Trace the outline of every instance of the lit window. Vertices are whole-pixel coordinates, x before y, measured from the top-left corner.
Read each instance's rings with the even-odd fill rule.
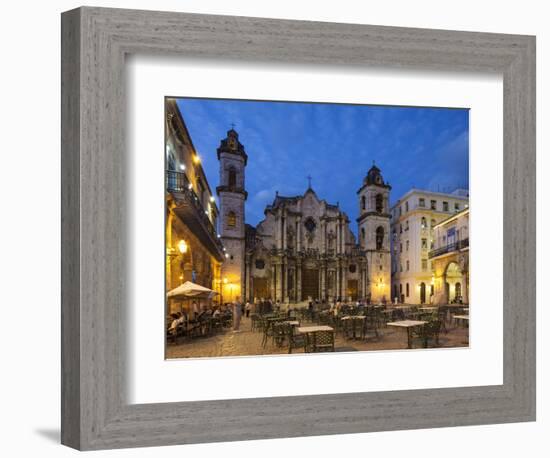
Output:
[[[227,216],[227,223],[228,227],[232,228],[236,227],[236,216],[235,212],[231,211],[230,211]]]

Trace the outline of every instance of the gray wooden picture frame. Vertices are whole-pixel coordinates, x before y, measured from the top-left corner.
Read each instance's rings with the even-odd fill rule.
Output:
[[[281,20],[83,7],[62,14],[62,434],[62,443],[80,450],[274,438],[527,421],[535,420],[535,37],[526,36]],[[494,72],[504,75],[504,276],[503,385],[231,400],[133,405],[127,403],[125,355],[126,337],[125,309],[127,305],[126,227],[125,68],[126,54],[150,54],[282,62]]]

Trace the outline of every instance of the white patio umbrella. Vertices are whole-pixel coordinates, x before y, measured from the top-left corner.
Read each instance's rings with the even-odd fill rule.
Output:
[[[167,293],[167,298],[172,300],[181,301],[196,299],[200,302],[201,299],[210,299],[219,294],[215,291],[189,281],[187,281],[176,288],[172,290]],[[183,306],[182,302],[180,302],[180,312]]]
[[[189,299],[193,298],[202,299],[210,299],[218,294],[216,291],[194,283],[189,281],[187,281],[176,288],[172,290],[167,293],[167,297],[171,299]]]

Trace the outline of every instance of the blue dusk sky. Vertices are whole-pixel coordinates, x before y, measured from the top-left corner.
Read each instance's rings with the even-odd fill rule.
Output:
[[[273,202],[277,190],[283,197],[303,194],[308,186],[307,175],[312,176],[312,187],[320,198],[339,205],[350,217],[352,231],[357,232],[355,219],[358,215],[357,191],[374,160],[392,187],[390,197],[391,205],[413,187],[435,191],[448,192],[459,187],[469,189],[469,113],[467,109],[402,107],[309,103],[198,99],[182,98],[177,102],[212,189],[219,184],[219,167],[216,150],[233,122],[248,155],[248,163],[245,174],[248,197],[246,204],[246,222],[255,225],[263,219],[265,206]]]

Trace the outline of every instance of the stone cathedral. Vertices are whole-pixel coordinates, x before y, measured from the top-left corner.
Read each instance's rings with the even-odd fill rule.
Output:
[[[390,300],[390,228],[389,195],[391,188],[384,180],[379,169],[373,164],[356,193],[359,215],[357,219],[359,242],[350,229],[350,219],[338,206],[328,203],[317,195],[310,183],[303,195],[287,196],[275,195],[272,203],[264,209],[265,218],[255,227],[245,223],[245,204],[247,197],[245,173],[248,157],[236,131],[231,128],[217,150],[220,167],[220,185],[217,189],[220,206],[220,236],[226,251],[222,272],[224,301],[239,299],[250,300],[269,299],[286,303],[297,303],[310,300],[324,301],[370,299],[374,302]]]

